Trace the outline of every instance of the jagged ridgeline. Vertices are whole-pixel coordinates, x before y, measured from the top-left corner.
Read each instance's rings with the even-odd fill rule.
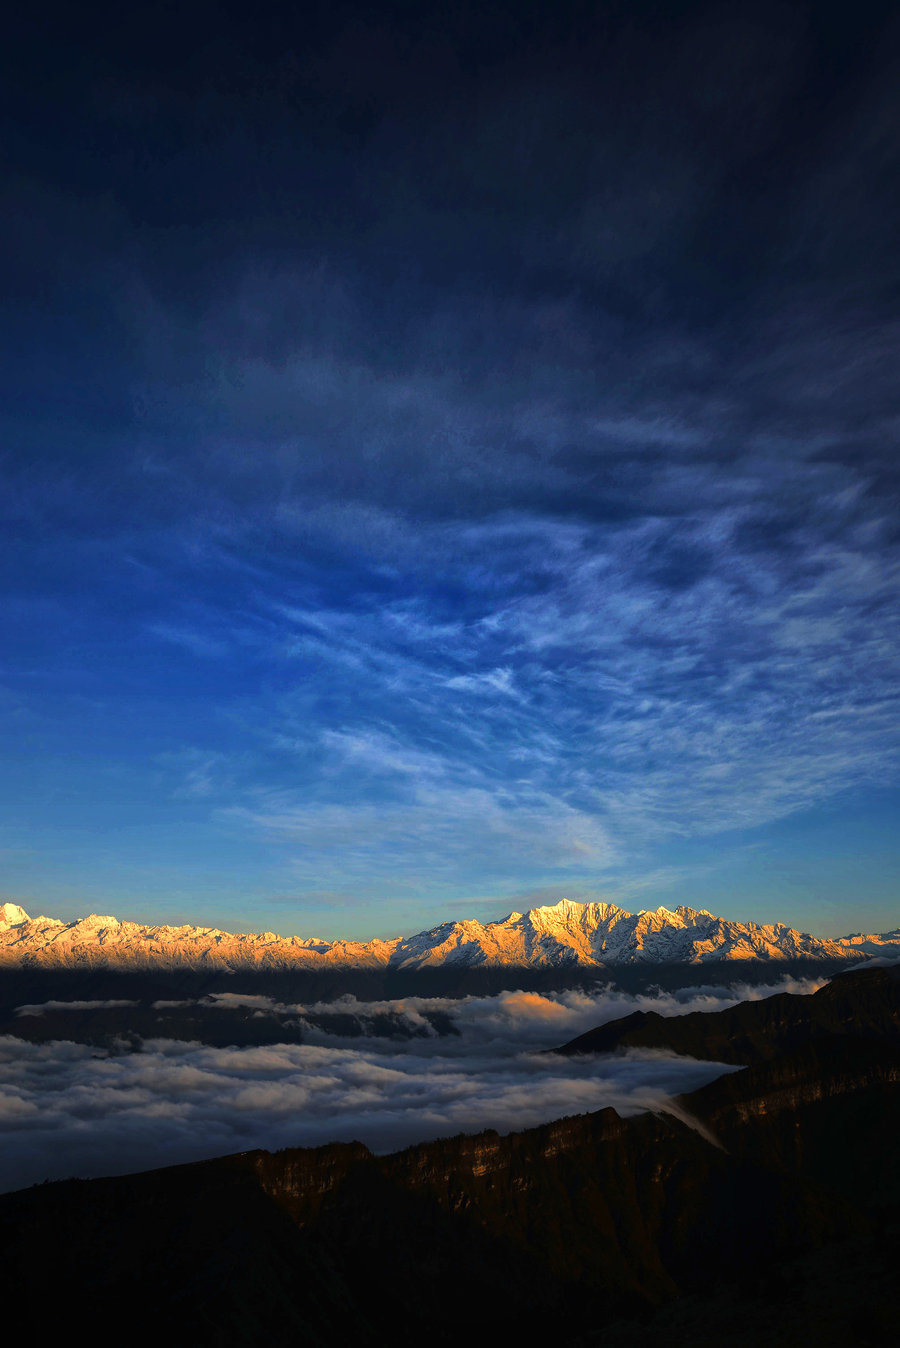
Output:
[[[363,942],[280,936],[273,933],[233,934],[206,927],[137,924],[95,914],[71,923],[45,917],[32,918],[17,904],[0,905],[0,967],[185,969],[407,972],[450,967],[482,969],[509,967],[558,970],[634,965],[807,960],[839,962],[900,949],[900,930],[881,935],[855,935],[833,941],[776,924],[740,923],[687,907],[631,913],[606,902],[577,903],[564,899],[554,905],[539,907],[484,924],[475,920],[451,921],[412,936]]]
[[[755,1064],[675,1100],[662,1112],[623,1118],[609,1109],[503,1137],[490,1133],[423,1144],[389,1156],[374,1156],[358,1143],[270,1153],[253,1151],[211,1162],[120,1178],[50,1184],[0,1197],[0,1253],[8,1286],[50,1337],[70,1326],[73,1307],[90,1308],[93,1344],[174,1342],[230,1348],[246,1345],[480,1345],[549,1343],[585,1348],[667,1345],[886,1345],[896,1343],[896,1271],[900,1239],[900,969],[876,969],[843,975],[820,993],[749,1004],[736,1028],[733,1011],[667,1020],[670,1047],[685,1042],[717,1052],[740,1032],[754,1049]]]
[[[230,1011],[228,1025],[222,1008],[192,1011],[187,1019],[177,1007],[149,1014],[154,1001],[180,1002],[237,991],[294,1003],[330,1002],[349,994],[370,1001],[416,996],[457,998],[466,995],[492,995],[508,989],[549,992],[610,982],[625,991],[724,983],[770,984],[788,976],[822,976],[865,958],[900,950],[900,932],[826,940],[779,925],[732,922],[688,907],[630,913],[609,903],[579,903],[565,900],[492,922],[452,921],[409,937],[358,942],[279,937],[275,933],[234,934],[207,927],[139,924],[96,915],[70,922],[28,914],[12,902],[0,906],[0,1029],[21,1035],[29,1029],[15,1013],[24,1004],[57,1001],[110,1002],[128,1000],[143,1003],[145,1009],[87,1008],[79,1015],[78,1026],[94,1021],[97,1034],[160,1033],[239,1043],[292,1038],[291,1024],[265,1026],[252,1009]],[[67,1038],[67,1026],[53,1024],[65,1011],[46,1010],[30,1032]],[[332,1022],[331,1032],[353,1034],[354,1024]]]

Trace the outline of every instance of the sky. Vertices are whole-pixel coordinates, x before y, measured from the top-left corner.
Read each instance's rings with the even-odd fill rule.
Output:
[[[33,912],[207,924],[332,938],[406,934],[452,917],[489,918],[559,898],[605,898],[631,909],[682,904],[832,935],[898,926],[898,288],[899,26],[888,5],[620,3],[341,4],[287,7],[210,4],[21,9],[4,33],[0,447],[0,865],[2,894]]]

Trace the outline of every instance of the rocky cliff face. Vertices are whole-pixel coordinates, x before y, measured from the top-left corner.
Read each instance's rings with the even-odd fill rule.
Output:
[[[0,967],[160,969],[323,972],[331,970],[422,971],[449,968],[490,968],[568,969],[648,964],[700,964],[723,961],[845,960],[892,950],[900,954],[900,935],[851,937],[843,941],[819,938],[776,924],[738,923],[687,907],[630,913],[609,903],[579,903],[563,900],[485,924],[474,920],[450,922],[410,937],[366,942],[325,941],[314,938],[282,938],[273,933],[233,934],[216,929],[190,926],[147,926],[96,914],[71,923],[45,917],[30,918],[18,904],[0,906]]]

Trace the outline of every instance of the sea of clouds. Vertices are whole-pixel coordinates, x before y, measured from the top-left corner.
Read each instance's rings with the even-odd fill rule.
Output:
[[[308,1039],[301,1044],[220,1048],[163,1037],[145,1041],[141,1052],[111,1051],[69,1041],[34,1044],[9,1035],[0,1037],[0,1189],[9,1190],[49,1179],[123,1173],[261,1147],[271,1149],[357,1140],[381,1152],[437,1137],[490,1128],[506,1133],[566,1115],[613,1107],[623,1114],[671,1108],[670,1099],[735,1068],[651,1051],[569,1058],[543,1052],[598,1024],[645,1008],[668,1014],[717,1009],[778,991],[812,992],[820,983],[790,980],[777,987],[690,988],[664,995],[630,995],[606,988],[544,995],[524,991],[460,999],[412,998],[370,1004],[350,998],[309,1007],[283,1007],[263,997],[228,994],[217,999],[223,1007],[241,1002],[265,1016],[274,1009],[307,1018]],[[322,1015],[351,1013],[359,1019],[358,1038],[335,1037],[314,1026]],[[393,1021],[405,1021],[413,1038],[377,1037],[371,1027],[389,1009]],[[457,1034],[437,1035],[429,1016],[449,1015]]]

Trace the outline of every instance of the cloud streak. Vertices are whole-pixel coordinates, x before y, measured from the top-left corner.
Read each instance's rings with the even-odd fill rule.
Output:
[[[134,1007],[138,1005],[137,1001],[126,999],[114,999],[98,1000],[51,1000],[36,1004],[24,1004],[16,1008],[16,1016],[34,1016],[43,1014],[47,1012],[64,1011],[102,1010]]]

